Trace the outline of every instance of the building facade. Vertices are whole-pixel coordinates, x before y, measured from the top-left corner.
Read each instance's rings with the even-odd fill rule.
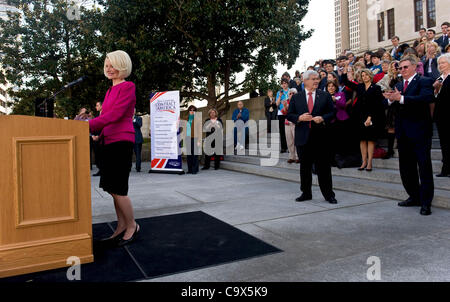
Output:
[[[4,115],[12,113],[11,112],[11,108],[7,106],[7,103],[11,102],[11,100],[7,93],[7,89],[10,88],[10,84],[8,82],[6,85],[0,84],[0,115]],[[13,10],[17,9],[15,7],[11,6],[6,3],[6,0],[0,0],[0,18],[5,19],[7,18],[7,11]],[[2,54],[0,52],[0,59]]]
[[[336,45],[336,56],[340,55],[343,50],[349,49],[356,53],[361,53],[368,50],[375,50],[379,48],[384,48],[389,49],[392,45],[390,39],[394,36],[399,36],[401,43],[407,43],[412,44],[414,40],[418,38],[420,28],[434,29],[439,37],[441,33],[441,24],[446,21],[450,22],[450,12],[448,0],[339,0],[335,0]]]

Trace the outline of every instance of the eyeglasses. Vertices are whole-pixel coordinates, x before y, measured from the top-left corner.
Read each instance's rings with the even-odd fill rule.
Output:
[[[400,71],[404,69],[405,69],[405,70],[409,68],[411,66],[407,65],[409,66],[398,67],[397,70],[401,70]]]

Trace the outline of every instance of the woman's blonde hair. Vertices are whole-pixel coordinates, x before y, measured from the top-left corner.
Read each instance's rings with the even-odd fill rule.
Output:
[[[361,74],[362,69],[357,69],[359,70],[355,70],[354,75],[354,80],[359,83],[362,83]]]
[[[425,44],[425,53],[427,53],[430,46],[434,46],[436,51],[435,55],[440,55],[441,51],[441,47],[435,42],[434,41],[430,41]]]
[[[119,71],[119,77],[124,79],[130,76],[130,75],[132,71],[132,62],[129,56],[126,52],[121,50],[117,50],[106,55],[105,64],[108,58],[113,68]],[[104,68],[104,73],[106,77],[107,75],[106,68]]]
[[[360,70],[365,68],[366,66],[365,64],[361,62],[358,62],[353,65],[355,70],[355,71]]]
[[[396,68],[396,63],[398,67],[398,61],[392,61],[389,66],[388,75],[390,79],[393,79],[397,77],[398,76],[398,72]]]
[[[382,57],[386,56],[387,54],[388,58],[387,60],[392,61],[393,59],[392,55],[390,54],[392,53],[386,52],[384,53],[383,53]]]

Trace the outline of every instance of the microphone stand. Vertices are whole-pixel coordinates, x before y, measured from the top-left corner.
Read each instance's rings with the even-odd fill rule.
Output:
[[[69,86],[63,86],[62,88],[51,96],[44,99],[42,103],[38,105],[40,109],[43,104],[44,106],[45,117],[48,117],[48,109],[47,107],[48,101],[56,99],[55,98],[55,97],[69,88]]]
[[[42,105],[44,105],[45,117],[48,117],[48,110],[47,105],[48,101],[53,100],[54,100],[56,96],[65,91],[69,88],[77,84],[78,84],[86,78],[84,77],[83,77],[74,82],[70,83],[64,86],[58,91],[51,96],[43,100],[44,101],[40,103],[38,107],[41,108]]]

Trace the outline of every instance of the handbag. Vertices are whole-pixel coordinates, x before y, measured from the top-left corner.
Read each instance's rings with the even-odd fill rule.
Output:
[[[373,158],[382,158],[386,156],[387,152],[386,150],[380,147],[376,147],[374,151]]]

